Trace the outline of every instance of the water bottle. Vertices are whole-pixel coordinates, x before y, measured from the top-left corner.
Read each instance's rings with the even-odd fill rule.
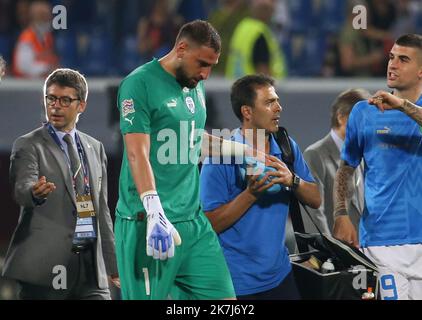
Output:
[[[267,166],[263,163],[251,157],[245,157],[245,163],[241,166],[240,167],[240,172],[243,180],[245,180],[248,173],[251,174],[251,172],[247,172],[247,168],[250,167],[253,169],[252,174],[256,174],[259,172],[260,174],[258,178],[258,180],[262,179],[268,171],[278,171],[275,168]],[[282,187],[280,184],[275,184],[265,191],[267,192],[265,193],[271,194],[275,194],[281,191]],[[272,177],[268,177],[270,178],[263,184],[266,185],[270,182]],[[285,187],[283,186],[283,188],[287,188]]]
[[[330,273],[335,271],[335,267],[333,263],[331,258],[329,258],[322,264],[321,269],[321,273],[325,274]]]

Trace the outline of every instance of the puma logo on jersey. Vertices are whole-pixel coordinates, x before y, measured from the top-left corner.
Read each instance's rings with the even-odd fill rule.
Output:
[[[127,121],[132,125],[133,125],[133,121],[134,117],[130,118],[132,119],[126,118],[123,119],[126,121]]]
[[[176,99],[174,99],[170,100],[167,104],[167,107],[175,107],[177,106],[177,102]]]
[[[386,127],[383,128],[385,129],[380,129],[376,130],[376,133],[379,134],[389,134],[391,130],[390,128]]]

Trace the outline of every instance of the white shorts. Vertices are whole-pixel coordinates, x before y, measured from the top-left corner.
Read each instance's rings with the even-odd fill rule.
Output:
[[[407,245],[385,246],[373,246],[362,249],[363,253],[369,257],[378,267],[378,276],[380,292],[382,300],[422,300],[422,244],[411,244]]]

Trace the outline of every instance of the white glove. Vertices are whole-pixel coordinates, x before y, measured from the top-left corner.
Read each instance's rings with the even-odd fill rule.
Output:
[[[147,213],[146,251],[148,256],[153,256],[154,259],[165,260],[174,256],[175,245],[181,245],[181,239],[178,232],[167,218],[164,213],[160,200],[156,192],[152,193],[144,194],[142,199],[144,207]]]

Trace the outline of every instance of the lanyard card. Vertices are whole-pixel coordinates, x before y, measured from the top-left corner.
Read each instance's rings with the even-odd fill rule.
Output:
[[[76,200],[78,216],[79,218],[83,218],[94,217],[96,216],[94,208],[92,201],[91,195],[77,195]]]
[[[96,237],[95,230],[94,225],[95,227],[95,218],[96,216],[91,197],[90,195],[78,196],[76,197],[77,209],[78,214],[75,232],[75,239],[83,239],[94,238]]]

